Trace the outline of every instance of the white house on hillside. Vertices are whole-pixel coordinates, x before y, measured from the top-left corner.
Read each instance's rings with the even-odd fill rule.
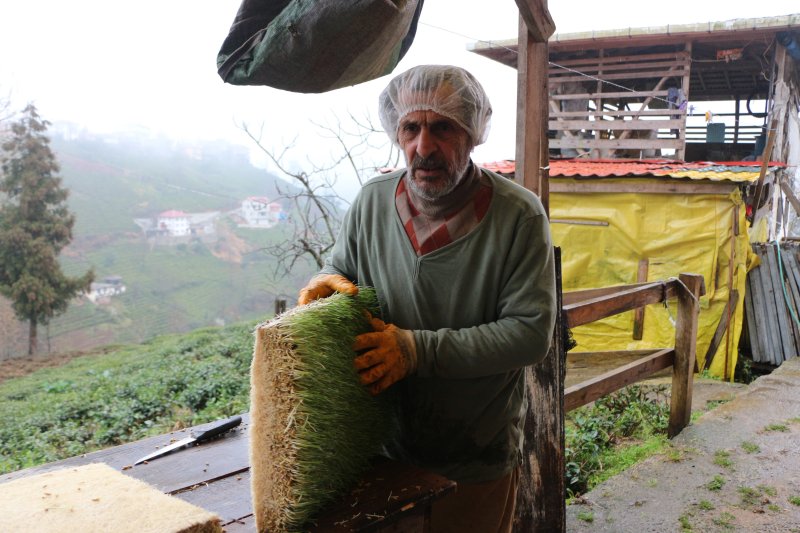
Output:
[[[281,219],[283,212],[281,205],[277,202],[271,202],[268,197],[262,196],[252,196],[243,200],[241,209],[242,215],[245,220],[244,226],[269,228],[273,226]]]
[[[96,304],[105,302],[108,298],[122,294],[126,292],[126,287],[122,282],[122,278],[119,276],[107,276],[100,281],[91,283],[90,289],[86,294],[87,299]]]
[[[189,216],[182,211],[174,210],[169,210],[159,214],[157,218],[157,226],[158,230],[165,231],[171,236],[185,236],[190,234],[190,227]]]

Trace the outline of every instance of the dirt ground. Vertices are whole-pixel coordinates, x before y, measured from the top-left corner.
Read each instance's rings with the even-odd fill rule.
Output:
[[[0,361],[0,384],[8,379],[24,376],[42,368],[54,367],[63,365],[75,358],[87,355],[104,353],[103,349],[89,351],[80,351],[58,354],[48,354],[32,357],[26,357],[14,358]]]
[[[759,378],[748,386],[698,380],[694,385],[693,408],[700,408],[733,398],[708,411],[673,439],[675,451],[666,455],[652,457],[600,485],[567,508],[567,532],[632,532],[800,532],[800,357],[785,363],[771,374]]]

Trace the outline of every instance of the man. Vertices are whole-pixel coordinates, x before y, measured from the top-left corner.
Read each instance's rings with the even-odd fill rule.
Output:
[[[536,195],[501,176],[477,167],[469,158],[473,147],[485,141],[492,111],[488,99],[476,78],[461,68],[446,66],[419,66],[394,78],[380,96],[380,120],[387,133],[404,154],[408,168],[375,178],[364,185],[347,214],[332,253],[323,270],[300,292],[300,305],[336,292],[357,293],[355,283],[376,288],[383,317],[372,321],[375,332],[357,336],[355,365],[363,382],[374,395],[392,386],[398,395],[399,437],[387,447],[394,457],[437,472],[458,482],[457,493],[436,503],[432,510],[433,531],[510,532],[519,474],[525,410],[524,367],[539,361],[548,353],[555,317],[554,259],[546,215]]]

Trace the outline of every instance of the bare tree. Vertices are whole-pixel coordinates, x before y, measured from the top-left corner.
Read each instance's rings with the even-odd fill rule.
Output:
[[[341,223],[341,218],[349,202],[336,191],[341,178],[356,179],[359,185],[383,169],[397,167],[401,154],[389,141],[383,131],[375,127],[369,117],[359,119],[349,113],[349,120],[346,125],[336,116],[332,124],[314,123],[320,137],[333,142],[334,151],[328,155],[326,163],[322,165],[307,156],[303,169],[295,170],[286,161],[290,152],[296,148],[297,138],[278,151],[266,147],[262,142],[263,123],[257,135],[244,122],[240,127],[292,185],[284,187],[278,186],[279,199],[289,200],[293,206],[288,222],[291,232],[285,239],[263,250],[276,258],[276,276],[287,276],[301,259],[311,259],[320,269],[333,245]]]

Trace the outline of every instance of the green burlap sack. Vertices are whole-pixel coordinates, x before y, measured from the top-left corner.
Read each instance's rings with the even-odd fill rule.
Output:
[[[225,82],[236,85],[264,85],[295,92],[319,93],[371,80],[391,72],[406,52],[413,41],[423,0],[244,0],[217,57],[218,73]]]
[[[390,436],[392,429],[390,391],[373,398],[360,383],[352,361],[355,356],[352,345],[356,335],[372,330],[363,311],[378,315],[377,302],[374,290],[361,288],[358,297],[338,294],[289,311],[257,328],[251,374],[251,406],[250,445],[253,507],[258,531],[275,533],[298,531],[326,505],[337,499],[354,485]]]

